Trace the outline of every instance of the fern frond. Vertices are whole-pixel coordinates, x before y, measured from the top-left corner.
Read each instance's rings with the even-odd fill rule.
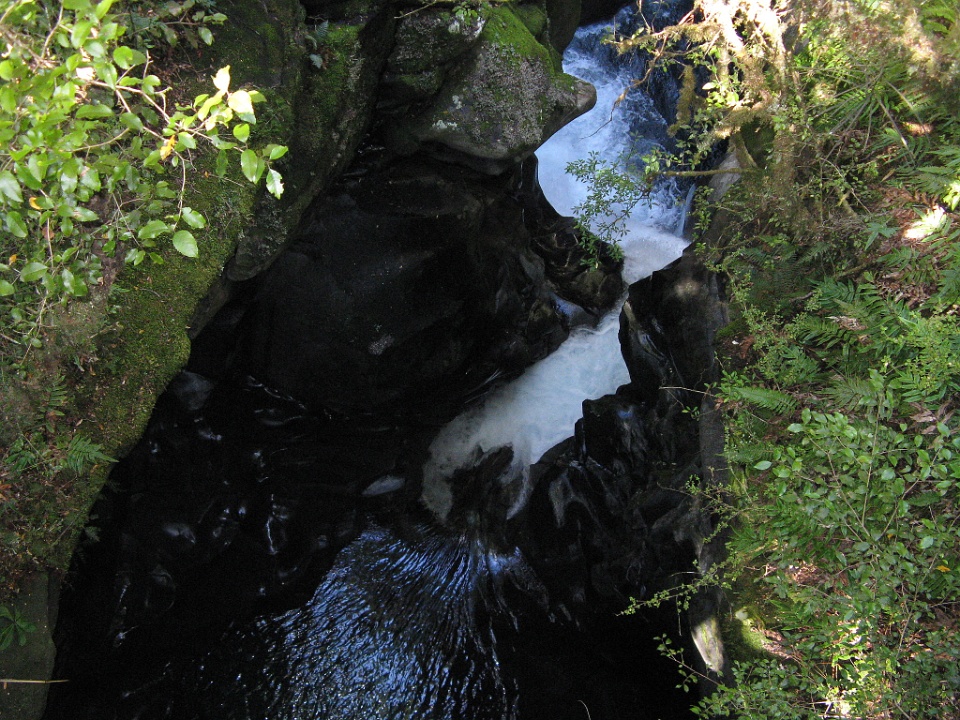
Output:
[[[71,471],[78,474],[98,462],[112,463],[117,461],[102,452],[102,447],[79,434],[75,434],[68,445],[64,464]]]
[[[797,327],[799,333],[798,337],[804,342],[813,345],[817,345],[825,349],[831,349],[855,340],[853,334],[834,319],[811,315],[798,320]]]
[[[780,391],[768,388],[748,386],[737,388],[736,393],[738,399],[764,410],[777,414],[790,414],[797,408],[797,401],[790,395]]]
[[[831,384],[822,391],[823,396],[829,400],[831,405],[843,411],[851,411],[859,408],[876,407],[883,401],[882,390],[876,383],[867,378],[851,376],[835,376]]]

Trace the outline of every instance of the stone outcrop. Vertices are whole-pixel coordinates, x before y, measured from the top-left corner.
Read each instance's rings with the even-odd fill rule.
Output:
[[[539,43],[519,17],[507,7],[487,7],[482,9],[473,25],[466,25],[454,16],[447,27],[456,29],[453,37],[468,38],[475,28],[481,28],[475,45],[447,75],[436,93],[421,111],[410,108],[389,127],[386,134],[388,146],[404,155],[421,150],[431,155],[470,166],[491,174],[500,174],[531,153],[560,127],[592,107],[596,99],[593,87],[562,72],[558,56],[552,48]],[[420,70],[406,86],[438,84],[440,70],[426,67],[430,61],[400,45],[400,60],[406,61],[408,69]]]

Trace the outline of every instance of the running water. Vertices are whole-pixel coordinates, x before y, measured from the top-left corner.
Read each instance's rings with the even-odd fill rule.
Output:
[[[574,216],[578,207],[588,198],[589,186],[566,171],[568,163],[596,154],[600,160],[616,165],[634,164],[657,144],[653,139],[637,136],[637,125],[667,125],[648,97],[638,92],[630,93],[627,101],[617,103],[625,90],[634,84],[638,70],[635,64],[610,62],[608,56],[614,51],[601,43],[611,29],[608,24],[600,23],[580,29],[563,57],[565,72],[592,83],[597,90],[597,102],[593,110],[563,127],[536,152],[539,162],[539,181],[546,197],[560,214]],[[678,190],[672,182],[660,185],[648,200],[630,209],[624,224],[626,232],[621,242],[625,258],[624,281],[633,283],[670,263],[681,254],[686,243],[676,232],[682,226],[683,206],[678,203]],[[613,211],[619,215],[624,207],[614,206]]]
[[[630,379],[619,348],[619,306],[603,318],[596,328],[578,328],[558,350],[526,371],[521,377],[488,396],[484,403],[460,415],[443,429],[431,446],[431,458],[424,470],[424,503],[441,518],[446,517],[452,505],[452,491],[447,479],[479,454],[507,444],[514,450],[513,470],[522,473],[552,447],[573,434],[575,422],[582,417],[582,403],[614,392]],[[603,161],[615,162],[629,157],[633,162],[656,143],[634,137],[634,126],[654,121],[666,125],[647,97],[638,94],[628,103],[617,104],[617,99],[637,74],[636,67],[613,64],[605,57],[610,50],[600,42],[610,26],[601,23],[580,30],[564,56],[564,70],[595,85],[598,98],[595,108],[560,130],[538,150],[539,182],[548,200],[560,214],[574,215],[576,207],[585,201],[590,187],[565,171],[568,163],[596,152]],[[665,182],[648,199],[630,210],[621,246],[624,251],[624,280],[631,284],[678,258],[687,244],[681,235],[688,202],[680,202],[676,185]],[[523,502],[525,492],[521,492],[517,505]]]

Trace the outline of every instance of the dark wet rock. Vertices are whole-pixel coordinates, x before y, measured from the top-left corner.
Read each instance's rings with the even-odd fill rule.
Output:
[[[547,14],[549,18],[549,33],[550,41],[556,51],[562,54],[571,41],[577,29],[581,23],[581,0],[546,0],[545,5]]]
[[[631,508],[630,500],[634,493],[631,478],[608,469],[591,459],[577,439],[570,439],[549,452],[531,468],[532,493],[523,511],[511,521],[511,535],[547,587],[551,610],[561,618],[572,619],[588,609],[592,612],[624,608],[630,596],[641,595],[655,564],[651,561],[647,527],[642,517]]]
[[[230,57],[236,84],[249,81],[269,94],[273,124],[282,119],[287,136],[272,136],[270,140],[287,145],[290,153],[276,164],[283,177],[285,192],[279,200],[263,192],[252,212],[257,222],[244,233],[225,274],[232,283],[248,279],[263,271],[288,244],[304,210],[348,166],[372,119],[377,87],[393,33],[393,9],[382,2],[363,0],[355,13],[334,17],[321,48],[304,39],[316,26],[303,24],[302,8],[292,0],[271,0],[265,3],[231,3],[222,10],[231,18],[214,49],[236,45],[244,47],[242,58]],[[213,297],[197,319],[195,325],[202,326],[220,306]],[[307,55],[312,53],[324,58],[324,70],[315,68]]]
[[[713,341],[715,333],[725,322],[723,306],[717,301],[718,294],[716,277],[689,251],[675,263],[632,286],[621,324],[621,340],[631,378],[636,386],[651,385],[650,378],[655,376],[660,386],[681,386],[694,391],[703,391],[716,375]]]
[[[522,218],[522,207],[504,192],[502,181],[489,188],[469,174],[413,163],[363,175],[343,186],[343,193],[315,207],[315,219],[302,237],[268,272],[245,322],[242,366],[252,374],[311,403],[346,410],[386,407],[401,401],[423,403],[460,377],[516,372],[553,349],[566,337],[562,319],[553,306],[540,259],[532,253]]]

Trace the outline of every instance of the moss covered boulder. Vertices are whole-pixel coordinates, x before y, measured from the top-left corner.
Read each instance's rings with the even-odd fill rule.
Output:
[[[593,106],[597,97],[592,86],[562,72],[559,56],[553,48],[538,42],[522,19],[509,8],[487,6],[480,11],[483,27],[476,45],[448,74],[440,90],[423,109],[398,119],[387,130],[388,142],[396,152],[409,155],[419,150],[493,174],[498,174],[530,154],[559,128]]]

